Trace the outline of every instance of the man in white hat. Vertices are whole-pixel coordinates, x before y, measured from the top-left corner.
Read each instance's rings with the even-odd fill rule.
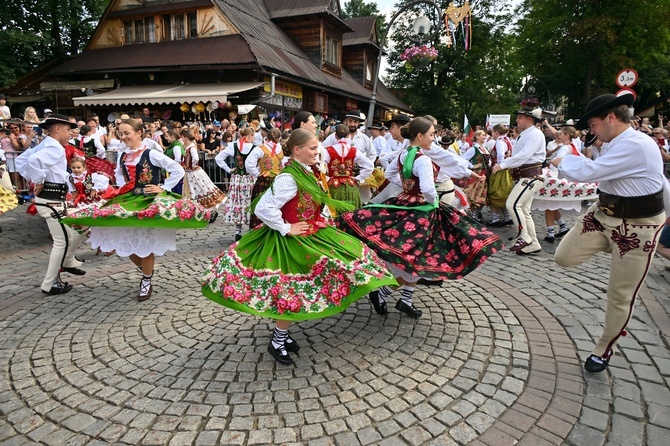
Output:
[[[504,169],[510,169],[515,184],[506,202],[507,209],[514,223],[518,229],[517,240],[510,249],[520,255],[537,253],[541,251],[541,246],[537,238],[531,212],[531,207],[535,192],[543,186],[542,171],[542,164],[546,156],[546,147],[544,133],[535,126],[542,120],[542,110],[538,108],[534,109],[527,107],[517,111],[517,126],[521,132],[512,152],[512,156],[495,165],[492,171],[492,175]]]
[[[67,207],[65,201],[67,190],[66,180],[68,175],[65,148],[70,136],[70,130],[77,125],[70,122],[67,116],[51,113],[39,126],[48,131],[48,136],[39,144],[21,154],[17,159],[17,166],[24,177],[34,183],[35,202],[38,212],[46,221],[53,240],[53,245],[46,274],[41,287],[43,293],[50,295],[65,294],[73,287],[60,279],[60,271],[83,276],[86,272],[78,268],[83,264],[75,258],[74,254],[80,243],[85,237],[85,233],[79,233],[59,222],[61,218],[67,215]]]
[[[632,314],[637,294],[645,279],[652,262],[661,230],[666,222],[666,213],[670,208],[670,185],[664,176],[661,155],[654,140],[630,127],[630,107],[635,100],[629,93],[621,96],[607,94],[596,97],[588,104],[577,124],[578,129],[588,129],[601,141],[608,145],[601,148],[600,156],[594,159],[578,156],[570,156],[554,159],[551,163],[558,168],[560,176],[576,182],[599,182],[599,198],[564,237],[555,254],[556,263],[567,268],[579,265],[599,251],[611,254],[611,268],[607,292],[607,302],[603,332],[584,366],[587,371],[597,373],[606,369],[618,338],[626,334],[625,330]]]

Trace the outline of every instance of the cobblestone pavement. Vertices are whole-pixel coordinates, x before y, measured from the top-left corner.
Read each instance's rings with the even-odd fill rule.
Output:
[[[44,296],[39,289],[51,245],[43,218],[25,215],[25,206],[0,217],[0,251],[3,257],[0,293],[0,444],[95,445],[101,444],[212,445],[306,444],[311,445],[544,445],[670,445],[670,288],[664,260],[656,260],[620,351],[604,374],[587,374],[580,368],[602,328],[609,260],[602,254],[578,269],[564,270],[553,262],[554,246],[543,242],[543,253],[522,258],[505,250],[466,279],[436,287],[419,287],[414,297],[425,316],[414,321],[392,309],[387,317],[376,316],[367,300],[361,300],[336,317],[296,324],[291,335],[302,345],[294,368],[277,365],[267,352],[272,321],[232,312],[201,297],[197,281],[207,262],[232,241],[231,227],[219,222],[204,230],[179,231],[178,251],[157,260],[154,296],[143,304],[136,301],[140,276],[128,260],[95,255],[84,246],[80,251],[88,275],[66,277],[76,287],[65,296]],[[513,230],[499,230],[505,242]],[[538,234],[544,230],[538,217]]]

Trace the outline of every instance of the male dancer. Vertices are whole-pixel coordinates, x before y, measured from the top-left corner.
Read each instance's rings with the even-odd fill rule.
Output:
[[[666,220],[665,210],[670,210],[670,186],[664,176],[661,155],[653,139],[631,128],[629,108],[634,102],[633,96],[628,94],[617,97],[611,93],[597,97],[587,104],[584,114],[578,121],[577,129],[589,129],[601,141],[608,144],[594,160],[585,157],[569,156],[552,160],[552,164],[559,168],[559,175],[576,182],[599,182],[599,199],[578,221],[562,240],[555,253],[555,262],[564,267],[578,266],[597,252],[603,251],[611,254],[611,268],[607,292],[607,303],[603,333],[584,366],[588,372],[600,372],[606,369],[618,338],[622,336],[631,317],[638,292],[646,277],[654,256],[660,232]]]
[[[70,130],[77,125],[70,122],[67,116],[51,113],[39,126],[48,131],[48,136],[38,145],[26,151],[17,158],[17,167],[24,178],[34,183],[35,202],[39,215],[45,218],[53,241],[53,246],[46,274],[41,287],[43,294],[54,295],[67,293],[72,289],[71,285],[61,281],[60,276],[61,271],[83,276],[86,272],[78,268],[83,264],[73,256],[85,235],[78,233],[69,227],[60,223],[59,219],[67,214],[65,199],[67,191],[66,179],[68,174],[65,147],[70,137]]]
[[[546,147],[544,135],[535,125],[541,121],[543,111],[539,108],[533,109],[527,107],[517,111],[517,126],[522,132],[513,148],[512,156],[500,162],[492,168],[491,176],[504,169],[511,169],[512,177],[515,184],[506,202],[507,209],[514,223],[518,228],[517,242],[509,249],[521,255],[541,252],[541,246],[537,238],[531,212],[532,201],[536,191],[543,187],[542,170],[542,164],[546,156]]]

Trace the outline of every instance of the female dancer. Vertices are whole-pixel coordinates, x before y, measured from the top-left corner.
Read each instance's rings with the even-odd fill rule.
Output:
[[[378,287],[396,283],[381,261],[371,250],[356,239],[334,228],[321,213],[326,205],[339,210],[350,209],[350,205],[330,198],[321,185],[317,177],[318,141],[314,133],[304,129],[297,129],[292,132],[283,153],[293,159],[275,179],[273,186],[257,200],[254,211],[264,224],[247,233],[212,262],[202,279],[202,290],[204,295],[215,302],[232,309],[278,320],[268,350],[276,362],[289,365],[293,362],[288,353],[298,351],[299,345],[287,334],[290,322],[326,317],[343,311],[353,302]]]
[[[175,162],[181,165],[184,154],[184,148],[180,139],[181,135],[180,136],[181,127],[179,127],[179,131],[174,129],[168,131],[166,137],[168,145],[165,149],[164,154]],[[182,178],[173,186],[172,191],[181,195],[183,187],[183,178]]]
[[[75,144],[78,149],[83,152],[86,158],[86,162],[89,173],[100,173],[114,179],[114,173],[115,167],[111,162],[107,161],[105,148],[102,144],[99,139],[90,136],[91,127],[87,125],[83,125],[79,130],[79,135]]]
[[[558,177],[558,169],[552,165],[543,169],[544,185],[536,192],[531,209],[545,211],[545,220],[547,228],[547,234],[543,240],[553,244],[555,239],[563,237],[569,230],[561,215],[560,210],[581,212],[582,200],[594,200],[598,198],[597,191],[598,183],[575,183]],[[556,140],[561,146],[557,149],[555,158],[562,158],[566,156],[584,156],[574,145],[573,140],[579,136],[579,132],[572,126],[565,126],[558,132]],[[555,223],[559,224],[559,231],[555,232]]]
[[[493,219],[487,225],[491,227],[508,226],[514,224],[506,211],[506,201],[514,185],[509,168],[490,175],[488,181],[487,197]],[[512,144],[507,135],[508,131],[504,125],[500,124],[496,124],[492,130],[492,137],[495,141],[495,144],[491,151],[491,171],[495,165],[512,156]]]
[[[209,209],[213,213],[209,223],[213,223],[218,215],[217,209],[227,198],[225,194],[213,183],[205,171],[198,166],[199,160],[198,151],[194,140],[194,136],[189,129],[181,133],[183,142],[186,145],[183,166],[185,170],[185,179],[183,189],[183,196],[196,201],[205,208]]]
[[[256,146],[249,154],[245,161],[245,169],[255,180],[251,196],[252,201],[266,191],[271,185],[274,179],[281,171],[283,167],[285,158],[282,150],[282,146],[278,142],[281,137],[281,133],[279,129],[271,128],[268,133],[266,142],[259,146]],[[262,223],[253,213],[250,217],[250,230]]]
[[[76,211],[69,217],[62,220],[66,224],[85,226],[92,226],[90,239],[93,247],[109,253],[114,250],[121,257],[128,257],[143,273],[137,301],[144,301],[153,294],[152,279],[154,270],[155,256],[162,256],[169,250],[176,250],[176,229],[205,227],[212,214],[196,202],[182,198],[169,192],[184,176],[184,168],[157,150],[147,149],[142,140],[143,126],[141,120],[127,119],[118,127],[126,149],[119,158],[116,173],[117,185],[121,186],[117,195],[101,207],[94,205]],[[161,169],[165,170],[171,175],[161,185]]]
[[[463,188],[468,200],[471,210],[471,216],[476,220],[481,222],[482,218],[481,208],[487,204],[487,178],[489,170],[490,154],[484,146],[487,134],[484,130],[477,130],[474,135],[474,141],[473,146],[469,148],[463,156],[468,161],[472,164],[471,170],[482,176],[479,178],[469,178]]]
[[[389,164],[386,173],[389,181],[402,184],[403,193],[380,204],[370,205],[356,211],[342,214],[337,220],[340,229],[359,238],[377,253],[387,264],[401,286],[401,298],[396,304],[396,309],[414,318],[421,317],[422,311],[413,306],[412,297],[416,284],[421,277],[429,280],[460,279],[479,266],[492,254],[503,247],[498,236],[481,227],[473,220],[461,214],[452,207],[438,201],[434,180],[437,174],[437,167],[428,156],[424,156],[419,150],[430,151],[435,131],[430,120],[420,117],[414,119],[401,129],[403,136],[410,140],[410,146],[402,150],[396,160]],[[385,298],[391,295],[392,291],[388,286],[370,294],[370,299],[377,313],[383,315],[387,313]]]
[[[235,242],[241,238],[242,226],[249,224],[250,220],[249,208],[251,201],[251,196],[254,184],[254,178],[248,174],[245,165],[246,159],[255,147],[252,142],[254,137],[254,131],[250,126],[239,130],[240,139],[234,143],[230,144],[216,156],[215,160],[218,165],[231,175],[229,189],[228,193],[229,199],[226,203],[225,208],[224,221],[236,225]],[[234,168],[229,167],[225,161],[228,156],[233,156]]]

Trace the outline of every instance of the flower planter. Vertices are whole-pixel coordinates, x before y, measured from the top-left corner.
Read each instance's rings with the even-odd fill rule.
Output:
[[[432,59],[428,58],[421,58],[411,61],[411,64],[413,68],[418,69],[423,69],[429,66],[432,61]]]

